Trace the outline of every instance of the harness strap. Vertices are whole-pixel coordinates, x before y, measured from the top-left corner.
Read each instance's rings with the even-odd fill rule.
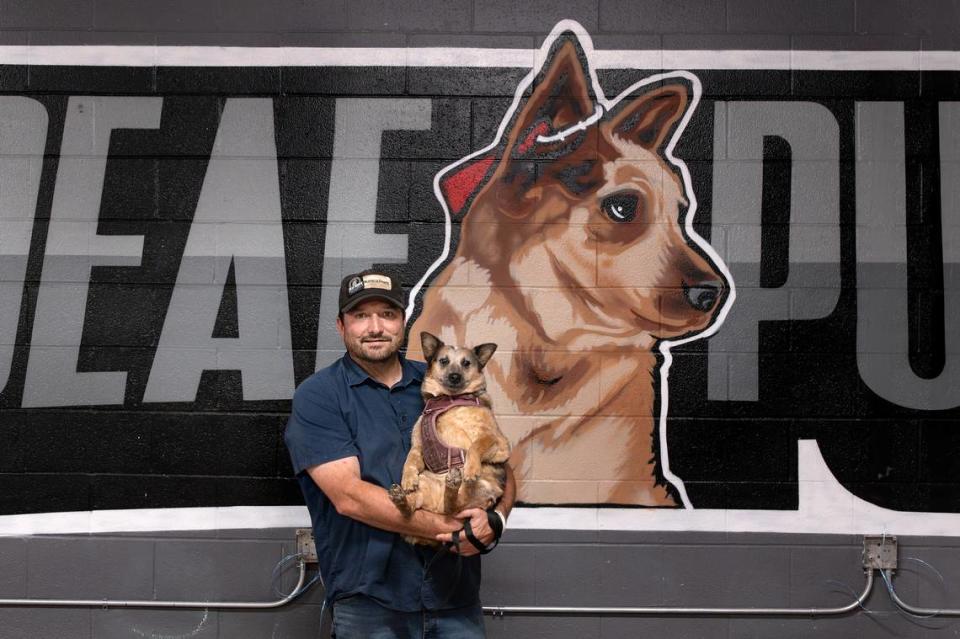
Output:
[[[436,426],[437,419],[445,412],[457,406],[483,406],[478,397],[471,395],[460,395],[456,396],[443,396],[431,398],[426,401],[421,428],[422,457],[425,465],[430,471],[438,474],[446,472],[452,468],[461,467],[465,464],[465,452],[462,448],[448,445],[440,439]]]

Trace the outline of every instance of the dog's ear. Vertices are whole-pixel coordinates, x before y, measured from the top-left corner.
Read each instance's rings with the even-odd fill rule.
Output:
[[[575,125],[594,114],[596,101],[585,55],[576,38],[571,36],[561,36],[550,51],[537,78],[531,95],[520,108],[515,120],[510,127],[508,150],[511,158],[555,154],[563,147],[575,143],[576,136],[571,135],[563,140],[551,143],[537,142],[538,136],[550,136]]]
[[[656,152],[664,145],[672,133],[676,124],[686,112],[689,102],[688,89],[684,84],[668,84],[643,94],[617,108],[609,118],[609,126],[614,135],[639,145],[648,150]]]
[[[421,342],[421,349],[425,358],[428,363],[432,361],[438,351],[444,344],[441,340],[428,332],[425,331],[420,334]]]
[[[535,188],[543,163],[563,164],[565,158],[578,149],[592,146],[591,155],[595,156],[595,146],[588,141],[596,139],[596,127],[586,126],[579,130],[567,131],[594,115],[596,107],[596,100],[585,54],[574,34],[565,34],[558,37],[534,83],[532,93],[521,106],[506,129],[507,140],[502,161],[504,165],[497,178],[497,198],[504,212],[516,217],[525,216],[530,201],[538,198],[540,190]]]
[[[497,349],[497,344],[493,343],[485,343],[475,347],[473,350],[478,360],[481,369],[481,371]]]

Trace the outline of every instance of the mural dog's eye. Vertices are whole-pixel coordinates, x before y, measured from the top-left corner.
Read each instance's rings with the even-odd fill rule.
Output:
[[[630,193],[617,193],[604,198],[601,203],[601,208],[608,218],[615,222],[619,223],[632,221],[636,216],[639,203],[637,195]]]

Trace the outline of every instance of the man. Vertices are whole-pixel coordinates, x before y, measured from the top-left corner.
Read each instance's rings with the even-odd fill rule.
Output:
[[[498,537],[497,522],[505,522],[514,501],[514,479],[508,467],[507,487],[495,513],[473,508],[450,517],[419,510],[406,518],[391,501],[386,489],[401,479],[402,467],[410,447],[411,430],[423,408],[420,389],[426,365],[405,359],[399,352],[403,338],[405,297],[397,279],[375,270],[344,277],[340,290],[337,327],[347,351],[341,359],[307,379],[297,389],[284,438],[310,513],[328,602],[333,604],[334,636],[338,639],[387,639],[409,637],[484,637],[483,620],[478,596],[480,580],[479,550],[466,540],[449,549],[407,544],[401,534],[450,542],[455,537],[463,541],[463,520],[469,519],[474,536],[486,547]]]

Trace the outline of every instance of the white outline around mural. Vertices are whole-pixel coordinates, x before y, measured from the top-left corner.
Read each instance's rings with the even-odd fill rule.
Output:
[[[601,118],[603,113],[611,112],[618,103],[643,87],[673,78],[681,78],[689,82],[692,88],[691,101],[665,148],[665,158],[681,172],[685,195],[689,203],[684,222],[685,235],[702,250],[721,271],[730,288],[723,307],[719,309],[712,324],[701,332],[686,338],[674,340],[664,340],[658,345],[664,361],[660,368],[659,460],[664,478],[676,488],[685,508],[692,509],[691,504],[682,480],[670,470],[667,442],[668,386],[669,370],[672,362],[671,347],[711,336],[719,329],[737,296],[732,274],[711,245],[694,230],[693,221],[697,208],[697,201],[688,167],[672,153],[697,108],[702,94],[700,80],[688,71],[676,71],[652,75],[627,87],[611,100],[607,100],[598,79],[593,61],[594,49],[591,37],[579,23],[566,19],[556,25],[537,53],[537,64],[518,84],[512,103],[505,113],[492,142],[485,147],[447,166],[436,174],[433,183],[434,193],[444,212],[445,218],[444,246],[442,252],[411,291],[406,316],[413,319],[417,298],[423,287],[447,260],[451,250],[452,216],[441,189],[442,178],[457,168],[497,148],[523,99],[525,93],[541,70],[556,39],[564,32],[573,32],[578,38],[584,54],[590,63],[587,67],[598,107],[591,117],[571,129],[584,127]],[[568,132],[562,131],[556,135],[562,139]],[[538,141],[550,141],[541,135]]]

